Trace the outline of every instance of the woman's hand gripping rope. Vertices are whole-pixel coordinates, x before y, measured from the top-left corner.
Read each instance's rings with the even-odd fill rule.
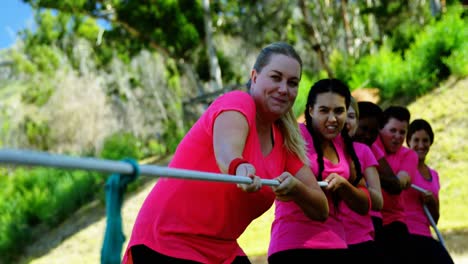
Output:
[[[280,176],[275,179],[279,181],[279,186],[273,186],[272,189],[275,194],[277,199],[281,201],[288,201],[292,200],[292,196],[291,195],[295,188],[299,180],[294,177],[288,172],[283,172]]]
[[[261,179],[260,177],[255,175],[256,171],[254,166],[252,164],[248,163],[243,163],[239,165],[238,166],[236,170],[236,175],[242,176],[246,176],[252,179],[252,183],[248,184],[237,184],[237,187],[241,189],[246,192],[255,192],[261,189],[262,185]]]

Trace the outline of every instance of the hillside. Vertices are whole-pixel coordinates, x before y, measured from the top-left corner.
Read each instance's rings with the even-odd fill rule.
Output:
[[[442,189],[440,194],[441,198],[441,219],[439,225],[451,253],[454,257],[457,264],[468,263],[468,221],[464,217],[468,212],[468,204],[463,201],[463,197],[468,191],[468,178],[463,175],[468,169],[468,119],[465,115],[468,111],[468,100],[467,95],[468,79],[462,80],[450,80],[430,94],[420,98],[409,105],[413,118],[424,118],[431,122],[435,130],[435,141],[429,157],[429,163],[440,173]],[[20,263],[48,264],[59,263],[100,263],[100,253],[105,227],[105,212],[103,207],[96,202],[83,208],[51,232],[44,234],[43,238],[30,246]],[[260,255],[251,259],[256,263],[266,263],[264,257],[268,241],[270,220],[274,217],[271,209],[252,224],[240,239],[240,243],[245,247],[247,253],[252,256]],[[141,204],[154,183],[156,179],[151,179],[137,192],[127,195],[122,212],[124,231],[128,239],[133,224]],[[254,246],[252,240],[256,241]]]

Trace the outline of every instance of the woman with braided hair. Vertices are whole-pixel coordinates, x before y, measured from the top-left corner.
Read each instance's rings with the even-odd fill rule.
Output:
[[[340,209],[346,207],[362,215],[367,214],[370,208],[369,196],[362,173],[360,163],[351,140],[345,127],[346,118],[351,96],[348,86],[336,79],[324,79],[315,83],[311,88],[308,97],[305,112],[305,124],[299,124],[302,135],[305,139],[312,170],[316,176],[318,181],[324,181],[329,184],[323,188],[328,200],[330,213],[326,221],[316,221],[307,218],[295,204],[278,200],[275,201],[275,219],[272,226],[268,263],[343,263],[350,260],[343,225],[341,219]]]

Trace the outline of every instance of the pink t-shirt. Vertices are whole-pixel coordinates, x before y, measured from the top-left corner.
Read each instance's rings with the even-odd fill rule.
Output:
[[[427,236],[432,237],[430,229],[430,223],[425,213],[423,208],[423,204],[421,200],[422,193],[412,188],[403,191],[404,206],[406,217],[406,221],[409,231],[409,233],[419,235]],[[412,175],[412,183],[426,190],[430,191],[434,194],[437,199],[439,194],[440,186],[438,173],[434,169],[429,168],[432,177],[430,181],[426,179],[418,172],[414,177]]]
[[[347,248],[343,226],[341,222],[340,215],[333,204],[330,194],[326,193],[330,209],[329,216],[325,222],[314,221],[307,217],[296,203],[292,202],[283,202],[275,199],[275,218],[272,225],[270,243],[268,253],[269,256],[277,252],[292,249],[332,249]],[[350,176],[348,159],[345,157],[343,141],[341,137],[337,137],[333,142],[338,153],[339,159],[339,163],[335,164],[324,158],[324,170],[322,174],[324,180],[330,174],[334,172],[346,178]],[[300,129],[308,147],[308,153],[311,163],[311,168],[315,175],[318,175],[318,170],[317,155],[313,150],[313,144],[312,139],[305,126],[300,123]],[[339,209],[343,208],[344,201],[340,201]]]
[[[244,192],[231,183],[171,178],[160,178],[146,199],[137,217],[124,258],[124,263],[132,263],[129,251],[131,246],[143,244],[162,254],[183,259],[189,259],[204,263],[231,263],[236,256],[245,255],[237,243],[238,238],[252,221],[270,208],[275,198],[270,186],[263,186],[260,191],[252,193]],[[247,92],[233,91],[225,94],[216,99],[193,126],[180,143],[168,167],[220,173],[215,158],[213,146],[213,127],[216,117],[224,111],[238,111],[244,115],[249,125],[249,129],[243,153],[243,157],[255,166],[257,175],[265,179],[275,178],[285,171],[295,175],[304,164],[296,156],[287,151],[283,144],[283,137],[278,127],[273,126],[274,147],[268,155],[263,156],[256,130],[256,109],[253,99]]]
[[[346,235],[346,240],[348,244],[356,244],[372,240],[374,239],[374,229],[372,221],[370,214],[365,215],[361,215],[352,210],[345,204],[340,211],[342,215],[343,223]],[[364,175],[366,169],[370,167],[376,167],[378,164],[376,159],[374,155],[368,146],[362,143],[354,142],[354,148],[358,158],[360,162],[361,168],[363,175]]]
[[[418,161],[418,157],[416,152],[410,149],[403,146],[395,153],[387,153],[384,151],[386,159],[395,174],[396,174],[400,171],[405,171],[412,177],[418,173],[417,167]],[[401,194],[390,194],[382,188],[383,203],[384,202],[382,210],[381,209],[383,224],[384,226],[396,221],[406,223],[405,214],[403,204],[403,199]],[[381,149],[384,150],[383,144],[379,136],[374,144]]]

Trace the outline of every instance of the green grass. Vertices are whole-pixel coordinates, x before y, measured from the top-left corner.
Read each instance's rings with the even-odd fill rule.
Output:
[[[435,140],[428,157],[427,163],[439,172],[441,186],[440,197],[440,206],[441,214],[438,226],[441,232],[448,232],[454,230],[468,230],[468,219],[464,216],[468,211],[468,204],[463,199],[468,193],[468,177],[464,174],[468,173],[468,96],[467,92],[468,78],[457,82],[451,80],[441,87],[409,104],[408,107],[412,115],[412,119],[423,118],[430,122],[434,130]],[[252,223],[240,238],[239,243],[249,256],[265,255],[268,249],[271,223],[274,218],[274,209],[272,208]]]
[[[467,95],[468,79],[464,79],[454,83],[454,80],[449,81],[446,86],[443,85],[431,93],[420,98],[408,106],[412,115],[412,119],[423,118],[430,122],[434,130],[435,138],[433,145],[429,153],[427,163],[432,167],[437,170],[439,174],[441,187],[440,194],[440,206],[441,216],[438,225],[441,231],[468,229],[468,221],[465,216],[468,211],[468,203],[463,199],[468,193],[468,177],[465,175],[468,171],[468,120],[467,116],[468,106],[468,99]]]

